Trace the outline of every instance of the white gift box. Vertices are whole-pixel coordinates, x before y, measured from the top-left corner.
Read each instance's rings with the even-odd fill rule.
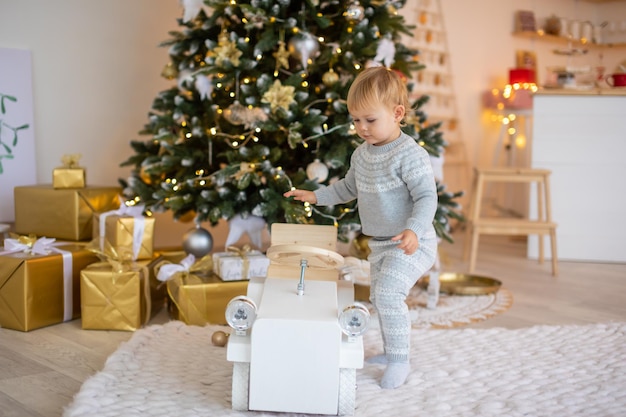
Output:
[[[265,277],[270,261],[264,254],[256,250],[240,251],[217,252],[212,255],[214,268],[214,272],[224,281],[248,280],[254,277]]]

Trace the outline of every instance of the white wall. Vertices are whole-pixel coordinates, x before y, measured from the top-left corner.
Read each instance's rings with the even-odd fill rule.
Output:
[[[37,172],[37,183],[51,183],[51,170],[59,165],[61,156],[67,153],[82,153],[81,165],[87,166],[88,184],[116,185],[118,178],[127,176],[128,170],[118,165],[133,153],[128,141],[138,138],[156,94],[171,84],[159,75],[168,60],[167,48],[158,48],[159,43],[168,39],[168,31],[179,29],[175,19],[183,15],[179,0],[0,0],[0,47],[28,49],[32,52]],[[467,145],[472,164],[487,149],[479,148],[487,128],[481,120],[480,94],[485,90],[505,83],[508,77],[508,69],[514,66],[516,49],[537,50],[540,71],[548,65],[563,65],[562,59],[549,53],[556,45],[511,37],[514,11],[521,9],[533,10],[539,18],[555,13],[573,18],[619,16],[626,21],[626,2],[597,5],[575,0],[474,0],[470,1],[440,0],[446,29],[463,139]],[[167,216],[160,216],[156,246],[178,245],[183,232],[190,228],[190,224],[174,225]],[[605,62],[609,68],[626,55],[626,48],[605,53]],[[220,225],[215,234],[218,241],[223,239],[225,225]]]

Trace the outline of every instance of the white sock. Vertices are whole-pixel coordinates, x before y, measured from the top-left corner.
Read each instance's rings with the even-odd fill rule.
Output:
[[[385,355],[386,354],[379,354],[366,359],[366,363],[375,364],[387,364],[387,359]]]
[[[382,378],[381,383],[381,388],[386,389],[394,389],[404,384],[410,372],[410,364],[403,362],[390,362],[387,366]]]

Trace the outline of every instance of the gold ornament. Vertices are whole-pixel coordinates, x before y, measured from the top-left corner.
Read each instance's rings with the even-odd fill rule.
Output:
[[[223,117],[230,123],[234,125],[240,125],[246,123],[246,118],[247,108],[239,103],[236,99],[228,108],[224,109],[223,113]]]
[[[339,78],[338,74],[332,69],[329,70],[329,71],[323,74],[322,79],[323,83],[328,87],[330,87],[333,85],[338,82]]]
[[[222,331],[215,331],[212,335],[211,341],[214,346],[224,347],[226,344],[228,340],[228,334]]]
[[[162,71],[161,76],[162,76],[167,79],[170,80],[177,78],[178,74],[177,70],[171,62],[166,65]]]
[[[289,69],[289,59],[290,53],[285,47],[285,41],[279,41],[279,47],[277,51],[272,54],[276,60],[276,71],[278,71],[280,67],[287,69]]]
[[[273,113],[279,108],[283,108],[287,112],[290,105],[295,102],[294,94],[296,89],[292,86],[283,86],[279,80],[275,80],[273,85],[263,94],[262,102],[270,104],[270,108]]]
[[[356,257],[360,259],[366,260],[369,255],[371,251],[368,244],[370,237],[361,233],[353,239],[350,246],[349,251],[351,255]]]
[[[139,177],[145,184],[150,185],[153,183],[151,175],[146,172],[145,167],[142,166],[140,169],[139,173]]]
[[[216,56],[215,61],[216,66],[222,66],[224,61],[228,61],[235,67],[239,66],[240,62],[239,58],[243,53],[237,48],[236,43],[230,40],[226,32],[222,32],[219,36],[218,41],[218,46],[214,50]]]

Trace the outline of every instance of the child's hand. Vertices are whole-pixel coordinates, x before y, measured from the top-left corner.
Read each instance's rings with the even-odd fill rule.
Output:
[[[406,255],[411,255],[417,250],[419,246],[419,242],[416,234],[411,230],[407,229],[390,239],[393,241],[399,241],[397,248],[403,250]]]
[[[294,199],[298,201],[307,202],[311,204],[316,204],[317,200],[314,192],[305,190],[293,189],[283,194],[284,197],[294,197]]]

